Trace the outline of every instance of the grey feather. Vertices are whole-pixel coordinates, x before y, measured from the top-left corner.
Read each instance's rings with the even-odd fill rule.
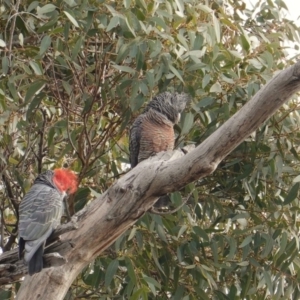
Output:
[[[55,186],[52,180],[53,176],[53,171],[47,171],[38,176],[34,184],[29,191],[24,197],[19,207],[19,254],[21,258],[23,250],[25,250],[24,256],[24,260],[28,263],[33,265],[32,269],[35,269],[34,264],[39,268],[41,258],[37,256],[38,261],[31,261],[33,258],[36,252],[43,253],[40,247],[43,248],[46,241],[53,231],[60,223],[61,216],[63,211],[63,199],[65,194],[60,192]]]
[[[163,92],[152,99],[146,107],[144,111],[144,114],[151,110],[152,109],[156,112],[160,113],[164,116],[170,121],[174,124],[178,123],[181,112],[185,109],[187,103],[190,99],[189,95],[185,93],[177,93]]]

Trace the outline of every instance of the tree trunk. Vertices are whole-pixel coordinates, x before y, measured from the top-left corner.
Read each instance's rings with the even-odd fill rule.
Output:
[[[17,296],[18,300],[29,299],[57,300],[63,299],[69,287],[82,269],[108,247],[153,205],[159,196],[178,190],[189,183],[212,173],[223,159],[246,138],[264,122],[287,100],[297,91],[300,90],[300,62],[281,72],[266,85],[239,111],[225,123],[200,145],[184,156],[178,151],[163,153],[142,162],[136,167],[121,178],[101,196],[76,215],[79,228],[75,231],[67,232],[61,236],[61,242],[64,246],[59,253],[66,258],[67,263],[59,267],[47,269],[31,277],[26,276]]]

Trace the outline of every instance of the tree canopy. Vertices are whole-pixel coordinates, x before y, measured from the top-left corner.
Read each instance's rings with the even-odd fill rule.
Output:
[[[151,97],[162,91],[185,91],[194,98],[174,129],[177,133],[176,148],[191,144],[199,145],[242,107],[278,72],[293,64],[294,59],[287,59],[288,42],[299,42],[299,30],[292,21],[285,18],[287,8],[283,1],[258,1],[254,8],[249,8],[244,1],[201,1],[190,0],[148,1],[144,0],[104,1],[16,1],[6,1],[1,4],[0,35],[0,47],[2,59],[0,83],[0,144],[1,250],[5,252],[17,247],[18,205],[39,172],[58,167],[68,167],[79,173],[80,188],[75,196],[68,199],[71,216],[90,204],[128,171],[128,137],[131,124]],[[70,287],[64,299],[278,299],[298,299],[300,294],[299,278],[299,196],[299,103],[295,96],[224,159],[213,174],[189,184],[183,189],[171,194],[172,205],[176,207],[189,196],[187,203],[175,213],[159,215],[148,212],[98,257],[86,266]],[[19,289],[20,283],[12,283],[1,287],[0,299],[10,299]]]

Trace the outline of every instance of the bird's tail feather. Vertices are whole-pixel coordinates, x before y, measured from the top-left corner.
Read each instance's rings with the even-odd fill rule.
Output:
[[[40,272],[43,268],[43,260],[44,244],[41,244],[30,260],[28,264],[28,271],[30,276],[31,276],[36,273]]]
[[[21,237],[20,236],[19,243],[19,259],[21,259],[23,255],[23,252],[25,248],[25,242],[23,238]]]

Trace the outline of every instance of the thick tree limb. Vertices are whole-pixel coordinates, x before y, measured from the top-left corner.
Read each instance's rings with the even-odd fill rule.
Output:
[[[172,153],[165,153],[144,161],[120,179],[102,195],[82,211],[77,214],[79,229],[62,235],[60,242],[66,246],[60,250],[60,254],[68,261],[61,267],[46,269],[32,277],[26,277],[19,291],[17,299],[63,299],[69,287],[83,268],[110,245],[153,205],[159,196],[178,190],[188,183],[212,173],[223,159],[238,145],[273,114],[278,108],[296,92],[300,90],[300,61],[293,66],[281,72],[276,76],[265,86],[238,112],[193,151],[183,156],[179,155],[179,151]]]

